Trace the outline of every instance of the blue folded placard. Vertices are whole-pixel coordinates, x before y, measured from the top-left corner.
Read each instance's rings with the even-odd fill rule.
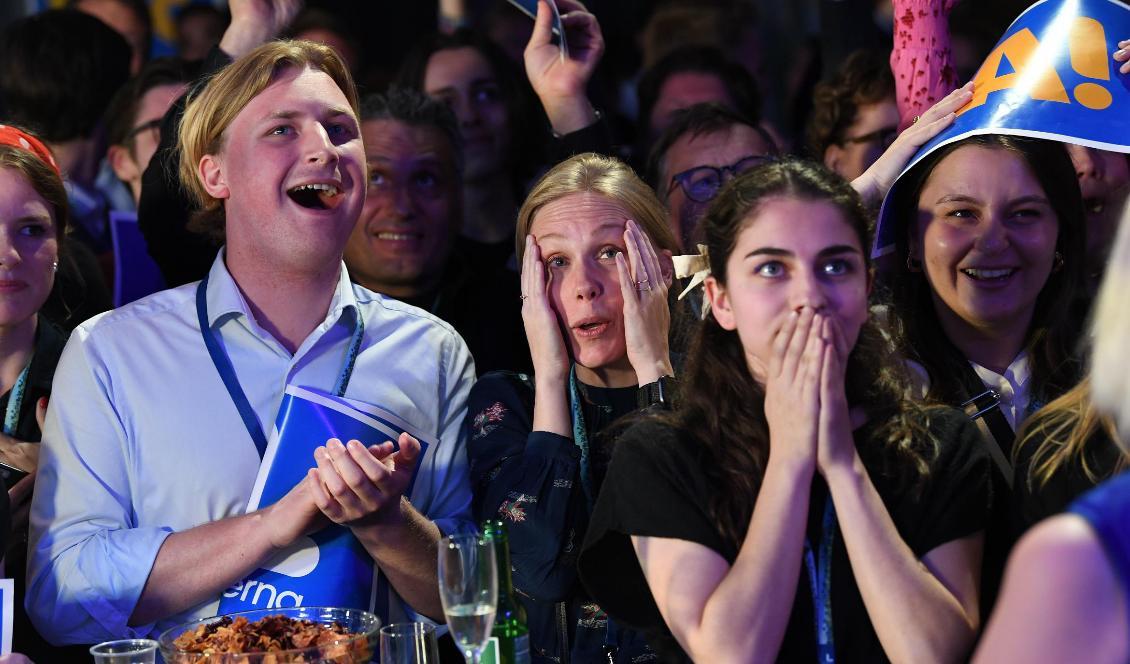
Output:
[[[347,527],[332,524],[309,537],[305,537],[222,594],[219,609],[222,614],[245,610],[301,606],[335,606],[388,612],[381,588],[385,584],[368,553]],[[384,409],[300,387],[291,386],[286,389],[257,479],[247,507],[248,512],[273,504],[299,483],[315,465],[313,450],[333,437],[345,441],[356,439],[368,446],[391,440],[396,445],[400,434],[406,431],[419,439],[406,423]],[[421,439],[420,461],[427,453],[429,444]],[[404,494],[411,495],[411,484]]]
[[[164,279],[159,268],[148,252],[147,243],[139,228],[136,212],[112,211],[109,216],[114,259],[113,306],[119,307],[166,288]]]
[[[1121,40],[1130,39],[1130,8],[1115,0],[1045,0],[1032,5],[1014,21],[974,76],[974,96],[958,113],[952,125],[921,148],[902,173],[939,147],[979,134],[1003,134],[1052,139],[1110,151],[1130,152],[1130,76],[1120,74],[1112,55]],[[894,251],[898,224],[888,218],[888,204],[898,186],[898,180],[887,195],[878,219],[873,256],[878,257]]]

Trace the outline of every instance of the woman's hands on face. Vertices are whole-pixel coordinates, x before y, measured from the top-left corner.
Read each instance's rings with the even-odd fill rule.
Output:
[[[770,433],[770,460],[783,458],[806,464],[815,464],[819,420],[821,413],[820,386],[825,344],[819,332],[825,318],[810,307],[803,307],[787,314],[773,340],[765,382],[765,414]]]
[[[658,256],[650,240],[633,220],[627,220],[624,236],[627,258],[622,251],[615,257],[623,301],[623,317],[627,357],[635,372],[640,386],[655,382],[661,377],[674,375],[670,359],[668,335],[671,317],[667,298],[670,274],[664,273]]]
[[[533,235],[527,235],[521,275],[522,315],[526,336],[529,344],[535,375],[540,379],[562,384],[569,371],[570,359],[557,317],[550,303],[545,265],[542,259],[540,250]]]
[[[849,466],[854,462],[855,454],[852,419],[846,398],[845,385],[847,359],[851,350],[847,345],[840,322],[833,317],[824,318],[820,334],[824,339],[820,378],[820,410],[817,455],[817,467],[824,476],[835,467]]]
[[[814,462],[822,474],[842,465],[851,465],[855,459],[852,416],[846,399],[845,384],[847,358],[851,351],[838,319],[816,311],[808,306],[789,313],[774,338],[766,379],[765,412],[771,435],[771,456],[784,454],[803,462]]]

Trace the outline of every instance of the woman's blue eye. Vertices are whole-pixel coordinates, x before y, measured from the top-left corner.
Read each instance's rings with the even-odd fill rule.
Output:
[[[605,258],[615,260],[615,256],[621,252],[620,248],[614,247],[606,247],[600,251],[599,255],[601,258]]]
[[[779,261],[770,261],[772,262],[765,263],[757,267],[756,272],[761,276],[774,278],[784,274],[784,267]]]
[[[550,267],[563,267],[566,263],[564,258],[559,256],[555,256],[547,259],[546,264]]]
[[[30,224],[32,225],[25,226],[20,229],[21,234],[30,237],[40,237],[46,235],[48,231],[46,226],[39,224]]]

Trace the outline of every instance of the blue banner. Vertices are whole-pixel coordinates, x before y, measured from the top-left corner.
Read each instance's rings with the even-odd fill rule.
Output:
[[[1110,151],[1130,152],[1130,77],[1117,72],[1120,64],[1111,57],[1119,41],[1130,38],[1130,8],[1115,0],[1045,0],[1032,5],[1012,23],[974,77],[974,94],[970,102],[960,109],[952,125],[921,148],[903,172],[941,146],[978,134],[1006,134],[1058,140]],[[887,205],[899,183],[895,182],[880,211],[873,255],[877,257],[895,250],[895,224],[887,219]]]
[[[222,594],[219,609],[221,614],[247,610],[299,606],[327,606],[354,608],[376,611],[383,621],[387,619],[386,584],[368,553],[347,527],[333,524],[316,533],[304,538]],[[299,483],[315,465],[313,450],[333,437],[345,441],[357,439],[367,446],[391,440],[395,444],[407,426],[392,414],[379,408],[292,385],[285,392],[276,420],[275,431],[269,442],[248,507],[248,512],[273,504]],[[427,455],[429,444],[421,439],[420,461]],[[411,495],[411,483],[404,495]]]

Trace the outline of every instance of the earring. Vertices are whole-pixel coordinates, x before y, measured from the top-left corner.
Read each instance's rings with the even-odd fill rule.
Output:
[[[1054,272],[1058,272],[1062,270],[1065,264],[1065,261],[1061,252],[1057,251],[1054,254],[1052,270]]]
[[[55,262],[54,260],[52,266],[53,272],[57,272],[58,268],[58,261],[56,260]]]
[[[908,254],[906,261],[906,267],[909,272],[922,272],[922,262],[916,258],[912,255]]]

